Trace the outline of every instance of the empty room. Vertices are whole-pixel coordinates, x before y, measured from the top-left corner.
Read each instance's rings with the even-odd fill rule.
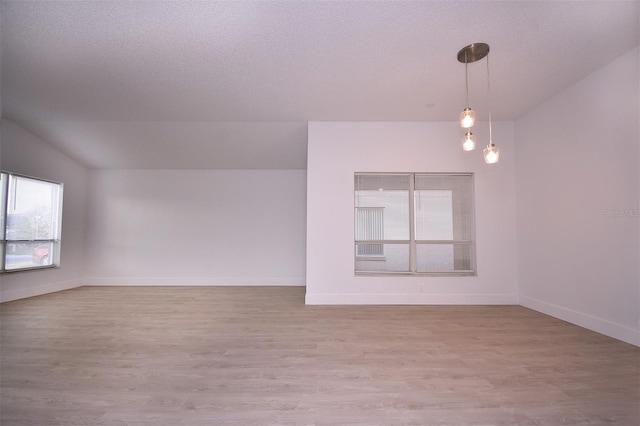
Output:
[[[640,425],[640,1],[84,1],[0,1],[0,425],[182,425],[395,425],[436,426],[543,425]]]

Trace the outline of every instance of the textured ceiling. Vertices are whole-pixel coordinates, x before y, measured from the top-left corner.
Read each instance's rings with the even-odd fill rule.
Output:
[[[491,45],[492,114],[495,120],[513,120],[536,105],[639,44],[639,1],[524,1],[300,2],[286,1],[237,2],[143,1],[2,1],[1,6],[1,81],[3,116],[18,123],[92,168],[304,168],[306,163],[306,121],[453,121],[464,104],[464,66],[456,61],[457,50],[472,42],[485,42]],[[469,65],[472,105],[479,111],[486,100],[486,60]]]

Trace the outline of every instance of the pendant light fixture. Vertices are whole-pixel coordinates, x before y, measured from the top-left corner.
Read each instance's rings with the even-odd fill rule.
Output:
[[[464,136],[463,138],[462,145],[464,151],[471,151],[475,149],[476,143],[476,139],[472,132],[468,131],[467,131]]]
[[[486,164],[493,164],[498,162],[499,158],[499,150],[492,141],[492,123],[490,101],[490,93],[489,54],[489,45],[485,43],[474,43],[463,48],[459,51],[457,57],[458,61],[465,64],[465,77],[466,85],[467,105],[460,116],[460,126],[466,130],[462,140],[462,146],[464,151],[471,151],[475,149],[476,141],[475,137],[471,131],[471,129],[475,122],[475,114],[470,106],[469,95],[468,70],[468,64],[482,59],[487,57],[487,79],[488,85],[487,90],[487,94],[489,114],[489,143],[484,150],[484,156]]]
[[[458,60],[461,60],[460,55],[461,51],[463,54],[463,60],[465,64],[465,70],[466,92],[467,101],[466,106],[460,115],[460,124],[462,128],[469,129],[474,125],[475,121],[475,115],[474,111],[470,107],[469,87],[468,78],[468,61],[474,62],[469,57],[471,52],[466,48],[459,52],[458,56]]]

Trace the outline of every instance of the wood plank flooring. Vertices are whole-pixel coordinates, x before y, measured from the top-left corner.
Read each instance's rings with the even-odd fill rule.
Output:
[[[231,425],[236,426],[269,425],[613,425],[636,426],[640,424],[640,349],[519,306],[304,306],[304,287],[85,287],[0,305],[0,421],[1,425]]]

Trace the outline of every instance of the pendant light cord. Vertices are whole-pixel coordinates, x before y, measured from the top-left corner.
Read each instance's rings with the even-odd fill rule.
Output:
[[[489,55],[488,53],[486,57],[487,59],[487,78],[488,86],[487,95],[487,99],[489,114],[489,145],[493,145],[492,138],[492,128],[491,105],[491,85],[490,74],[489,59]]]
[[[468,65],[467,52],[465,49],[465,71],[466,87],[466,91],[467,103],[466,107],[469,107],[470,105],[469,90],[468,71]]]

